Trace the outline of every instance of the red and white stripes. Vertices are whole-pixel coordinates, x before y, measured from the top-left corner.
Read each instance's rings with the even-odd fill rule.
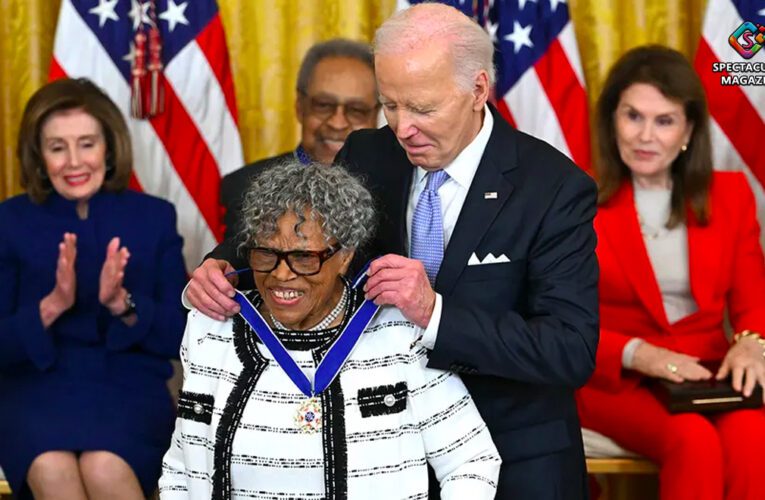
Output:
[[[146,192],[169,200],[175,204],[179,215],[179,231],[185,239],[184,253],[189,270],[196,267],[204,255],[214,247],[222,234],[219,209],[219,186],[221,177],[243,165],[242,149],[236,121],[237,117],[233,84],[222,26],[217,13],[194,41],[185,46],[167,65],[165,72],[168,84],[165,93],[165,112],[149,120],[137,120],[130,117],[130,87],[104,48],[69,0],[63,0],[59,18],[50,73],[51,79],[65,76],[90,78],[107,92],[126,117],[132,135],[134,159],[134,172],[138,185]]]
[[[591,162],[588,103],[581,64],[571,21],[569,21],[556,40],[552,42],[545,53],[498,102],[499,108],[503,115],[520,130],[546,141],[571,158],[577,165],[586,170],[590,170]]]
[[[721,86],[721,73],[713,72],[712,67],[714,62],[745,62],[729,44],[728,39],[732,32],[744,21],[730,0],[709,0],[700,41],[695,60],[695,67],[702,80],[707,96],[712,121],[713,163],[715,168],[721,170],[743,170],[747,175],[757,198],[761,222],[765,206],[765,194],[762,187],[765,182],[765,163],[760,142],[765,135],[765,86]]]

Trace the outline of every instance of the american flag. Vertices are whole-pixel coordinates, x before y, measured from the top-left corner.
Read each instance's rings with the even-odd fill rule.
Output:
[[[565,0],[446,0],[441,2],[455,7],[474,19],[489,32],[495,44],[495,63],[497,68],[496,103],[499,110],[508,121],[519,129],[546,141],[567,155],[583,169],[590,170],[591,161],[588,103],[581,63],[573,27]],[[398,9],[420,2],[399,0]]]
[[[730,37],[744,22],[765,25],[765,1],[747,0],[709,0],[702,31],[702,35],[695,58],[695,67],[704,84],[712,118],[713,165],[719,170],[742,170],[747,174],[758,201],[761,224],[765,219],[765,194],[762,187],[765,183],[765,163],[763,159],[761,139],[765,137],[765,85],[741,86],[722,86],[721,75],[737,75],[741,73],[713,72],[713,64],[717,62],[756,63],[765,66],[765,50],[761,50],[750,59],[743,58],[731,44]],[[765,79],[765,72],[760,70],[755,72]]]
[[[88,77],[108,93],[127,118],[133,141],[134,175],[132,186],[173,202],[179,214],[179,231],[185,239],[184,254],[188,269],[196,267],[205,253],[215,246],[221,234],[219,203],[219,184],[222,176],[240,167],[243,163],[234,90],[224,33],[217,5],[214,0],[62,0],[49,78],[72,77]],[[149,119],[131,119],[131,63],[135,56],[136,31],[145,31],[153,26],[159,29],[162,47],[161,58],[164,68],[164,112]]]

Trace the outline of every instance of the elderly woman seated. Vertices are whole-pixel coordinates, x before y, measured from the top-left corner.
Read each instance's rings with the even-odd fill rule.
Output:
[[[254,181],[245,198],[241,249],[248,253],[257,289],[237,296],[243,312],[227,321],[216,321],[194,310],[190,313],[181,351],[185,382],[180,395],[179,414],[171,448],[166,454],[160,486],[162,498],[246,498],[256,491],[259,498],[428,498],[428,462],[436,472],[443,498],[494,499],[500,459],[486,427],[460,379],[456,375],[426,368],[427,352],[420,342],[418,329],[392,307],[380,308],[364,299],[363,291],[344,277],[356,250],[372,235],[374,213],[371,196],[361,184],[340,167],[304,166],[294,161],[268,170]]]

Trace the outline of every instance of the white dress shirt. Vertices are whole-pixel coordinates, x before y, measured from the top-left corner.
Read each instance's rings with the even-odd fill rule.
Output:
[[[484,106],[484,118],[482,126],[476,137],[460,153],[451,163],[442,169],[449,175],[447,179],[438,190],[441,206],[443,225],[444,249],[447,248],[469,189],[487,145],[493,128],[494,120],[488,106]],[[408,237],[411,238],[412,221],[414,213],[420,194],[425,188],[427,170],[417,166],[414,172],[414,177],[408,203],[406,220]],[[422,344],[430,349],[434,347],[439,326],[442,308],[442,297],[437,292],[435,306],[430,321],[423,334]],[[412,247],[409,241],[408,249]]]

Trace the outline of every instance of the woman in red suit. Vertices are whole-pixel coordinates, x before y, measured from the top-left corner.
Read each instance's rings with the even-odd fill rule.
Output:
[[[703,89],[695,71],[681,54],[666,47],[650,46],[628,51],[611,70],[598,103],[598,129],[600,149],[599,196],[600,207],[595,222],[599,242],[601,335],[594,378],[577,394],[582,425],[608,436],[624,446],[659,463],[661,499],[765,500],[765,410],[737,410],[706,417],[696,413],[670,414],[642,383],[652,377],[679,382],[731,376],[734,389],[750,395],[756,383],[765,385],[765,357],[759,332],[765,333],[765,267],[753,196],[742,173],[712,171],[709,120]],[[726,339],[724,324],[725,310],[735,332],[734,341]],[[711,372],[699,362],[709,360],[722,361],[719,371]]]

